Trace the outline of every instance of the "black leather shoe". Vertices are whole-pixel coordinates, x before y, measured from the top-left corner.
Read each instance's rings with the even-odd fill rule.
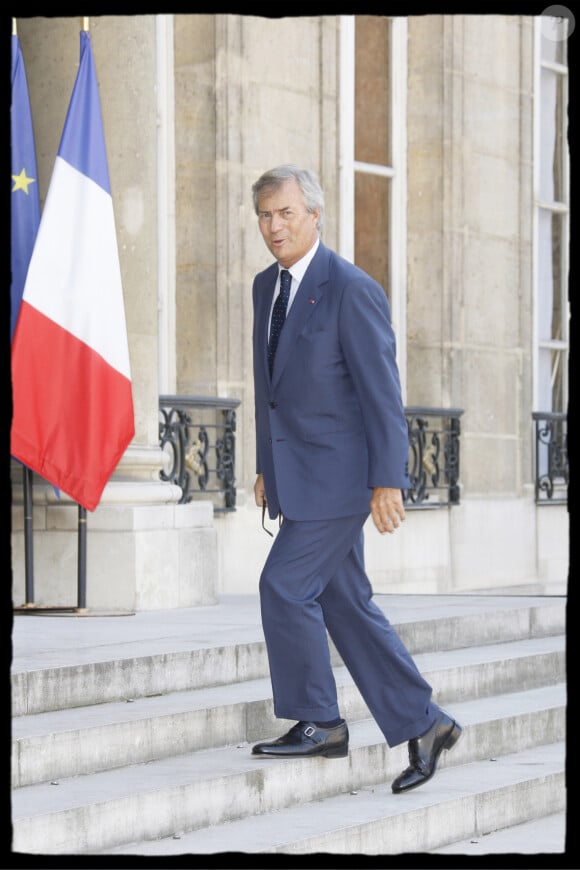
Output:
[[[440,710],[436,720],[426,733],[409,741],[408,746],[410,765],[392,782],[392,792],[399,793],[415,788],[426,782],[434,775],[439,757],[442,751],[451,749],[457,742],[462,732],[462,727],[444,711]]]
[[[334,727],[325,729],[318,727],[313,722],[299,721],[283,736],[273,741],[260,743],[253,746],[252,754],[267,756],[284,757],[298,757],[321,756],[328,758],[338,758],[347,756],[349,736],[348,728],[345,722]]]

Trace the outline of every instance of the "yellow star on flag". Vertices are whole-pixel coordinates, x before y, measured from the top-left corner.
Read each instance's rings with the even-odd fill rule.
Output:
[[[12,188],[12,192],[19,190],[23,190],[28,196],[28,186],[32,183],[36,181],[36,179],[27,177],[24,167],[19,175],[12,175],[12,179],[14,182],[14,187]]]

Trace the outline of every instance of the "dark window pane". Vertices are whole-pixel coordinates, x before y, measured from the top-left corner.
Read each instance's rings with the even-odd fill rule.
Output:
[[[390,297],[389,250],[389,216],[390,178],[355,172],[355,262],[383,286]]]
[[[390,76],[389,59],[390,37],[390,19],[378,16],[355,16],[355,160],[387,166],[391,164],[390,119]]]
[[[563,254],[562,239],[564,215],[540,209],[538,216],[539,269],[538,274],[538,303],[539,337],[541,341],[566,340],[563,318],[565,314],[562,303],[563,283],[562,260]]]
[[[565,94],[565,85],[563,76],[550,69],[542,69],[541,76],[541,123],[540,196],[547,201],[564,201],[565,196],[564,183],[564,166],[563,162],[565,143],[563,139],[563,132],[565,128],[564,102]]]

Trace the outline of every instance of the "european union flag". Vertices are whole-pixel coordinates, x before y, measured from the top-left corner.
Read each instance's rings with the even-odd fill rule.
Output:
[[[29,264],[35,241],[40,220],[40,208],[34,137],[25,67],[18,36],[13,33],[11,46],[12,58],[11,78],[12,82],[11,120],[11,171],[12,175],[11,204],[11,341],[13,337],[22,297]]]

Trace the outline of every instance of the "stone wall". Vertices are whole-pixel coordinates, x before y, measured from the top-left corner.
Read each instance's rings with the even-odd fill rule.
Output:
[[[409,21],[408,186],[408,401],[412,404],[435,404],[463,408],[461,477],[466,495],[520,496],[531,482],[532,320],[532,69],[533,31],[531,18],[496,15],[410,17]]]
[[[164,107],[175,141],[175,214],[158,205],[159,177],[168,167],[159,165],[158,22],[154,15],[93,17],[90,24],[102,105],[125,298],[136,417],[136,436],[91,522],[91,607],[169,607],[214,601],[216,592],[256,592],[259,572],[272,540],[262,531],[252,492],[255,474],[251,340],[253,276],[271,262],[252,209],[251,185],[263,171],[285,161],[308,165],[318,172],[327,198],[323,241],[337,249],[339,232],[340,19],[337,15],[270,18],[251,15],[177,15],[173,17],[173,105]],[[533,20],[528,17],[493,15],[421,15],[408,19],[407,160],[407,404],[463,408],[461,443],[461,506],[449,510],[413,513],[399,536],[383,539],[370,526],[366,537],[369,572],[377,591],[442,592],[565,580],[567,510],[534,507],[532,474],[532,138]],[[236,463],[239,509],[219,518],[175,506],[180,493],[158,479],[163,460],[158,447],[159,253],[163,222],[175,220],[175,331],[167,351],[175,356],[176,392],[239,398]],[[36,134],[41,202],[46,193],[78,64],[81,18],[17,18],[27,72]],[[70,580],[63,587],[62,572],[74,564],[76,540],[70,505],[59,506],[49,488],[37,487],[36,510],[40,559],[50,564],[44,600],[75,592]],[[23,591],[22,510],[15,477],[13,564],[16,604]]]

